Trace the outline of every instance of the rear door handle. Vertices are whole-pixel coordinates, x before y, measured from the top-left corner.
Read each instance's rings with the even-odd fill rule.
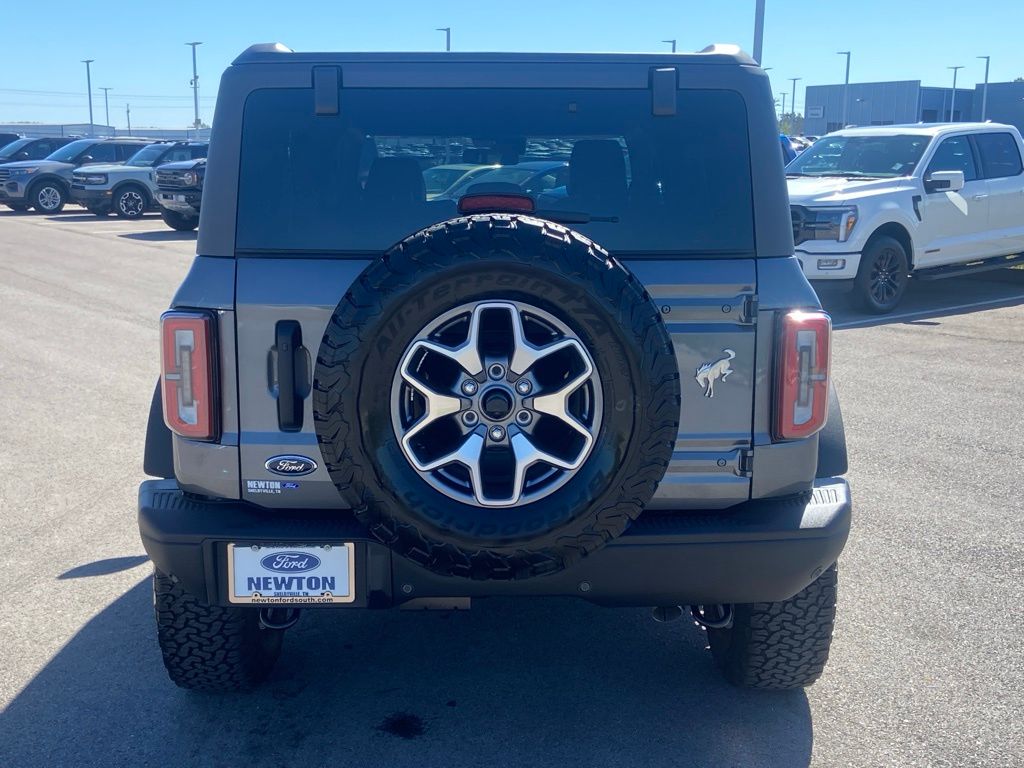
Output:
[[[275,332],[277,395],[277,405],[279,428],[283,431],[300,431],[303,423],[303,402],[308,390],[306,379],[305,351],[302,346],[301,326],[295,320],[283,320],[276,323]]]
[[[989,196],[986,194],[977,194],[972,196],[971,200],[980,200],[985,199]]]

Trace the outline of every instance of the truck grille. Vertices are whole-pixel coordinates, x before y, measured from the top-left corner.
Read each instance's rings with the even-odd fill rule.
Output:
[[[174,170],[168,171],[158,170],[156,176],[157,183],[158,187],[179,188],[184,188],[193,186],[185,182],[184,177],[186,171]]]

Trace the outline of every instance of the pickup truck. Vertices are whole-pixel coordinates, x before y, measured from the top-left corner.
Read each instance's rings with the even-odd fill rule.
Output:
[[[1024,143],[1016,127],[991,123],[954,123],[867,127],[838,131],[819,140],[786,167],[796,253],[805,275],[817,290],[852,291],[853,299],[869,312],[883,314],[892,311],[901,299],[912,276],[924,280],[1024,263]]]

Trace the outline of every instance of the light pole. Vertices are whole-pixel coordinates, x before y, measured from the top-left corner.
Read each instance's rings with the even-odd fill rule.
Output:
[[[111,127],[109,113],[108,91],[112,89],[109,87],[102,87],[99,89],[104,91],[105,117],[105,124],[108,128]]]
[[[953,70],[953,80],[951,100],[949,115],[949,122],[955,122],[955,110],[956,86],[958,70],[965,67],[961,65],[957,66],[951,66],[946,68]]]
[[[793,122],[795,124],[791,126],[791,130],[795,130],[796,104],[796,82],[803,79],[799,77],[795,78],[790,78],[792,85],[791,110],[794,117]]]
[[[131,132],[130,109],[130,104],[126,104],[126,111],[127,133],[131,137]]]
[[[781,111],[780,122],[785,119],[786,113],[786,98],[787,94],[783,91],[781,94]]]
[[[845,78],[844,83],[842,109],[842,127],[846,127],[848,114],[848,92],[850,68],[851,51],[839,51],[836,55],[845,55],[846,59]]]
[[[753,48],[753,59],[760,65],[762,61],[765,6],[765,0],[756,0],[755,7],[754,39]]]
[[[91,86],[91,71],[90,66],[95,60],[90,59],[80,61],[86,65],[87,73],[87,88],[89,112],[89,136],[92,137],[94,133],[93,126],[93,112]]]
[[[676,54],[676,49],[677,39],[667,39],[660,42],[666,43],[671,45],[671,52]]]
[[[445,32],[446,38],[445,48],[446,52],[451,52],[451,27],[446,27],[444,28],[436,28],[435,32],[436,31],[440,31]]]
[[[202,44],[202,42],[189,42],[185,44],[192,47],[192,61],[193,75],[191,85],[193,89],[194,101],[194,128],[199,129],[201,125],[199,116],[198,97],[198,84],[197,65],[196,50],[197,46]]]
[[[989,75],[990,56],[978,56],[977,58],[986,60],[983,90],[981,113],[981,121],[984,122],[986,118],[987,102],[987,95]]]

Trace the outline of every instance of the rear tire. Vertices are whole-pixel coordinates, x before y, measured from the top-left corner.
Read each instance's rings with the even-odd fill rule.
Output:
[[[194,217],[166,209],[161,209],[161,215],[165,223],[170,227],[178,231],[191,231],[196,229],[199,221],[198,217]]]
[[[729,682],[741,687],[782,690],[809,686],[821,676],[828,658],[834,624],[837,589],[837,565],[831,565],[811,584],[792,598],[779,602],[734,605],[733,625],[725,629],[708,629],[708,640],[714,660]]]
[[[60,213],[66,204],[67,198],[65,190],[59,183],[51,181],[43,181],[37,183],[30,191],[28,197],[35,212],[45,214],[55,214]]]
[[[145,190],[134,184],[130,184],[118,189],[114,196],[113,203],[113,210],[118,217],[132,220],[141,218],[150,206],[149,198]]]
[[[905,293],[909,280],[909,259],[903,245],[897,239],[887,236],[878,236],[871,240],[864,251],[855,281],[853,297],[862,310],[875,314],[887,314],[895,308]]]
[[[253,688],[267,676],[279,656],[284,632],[261,627],[258,608],[227,608],[204,604],[183,589],[180,583],[173,577],[154,571],[153,582],[158,641],[169,677],[178,686],[186,689],[210,692],[231,692]]]

